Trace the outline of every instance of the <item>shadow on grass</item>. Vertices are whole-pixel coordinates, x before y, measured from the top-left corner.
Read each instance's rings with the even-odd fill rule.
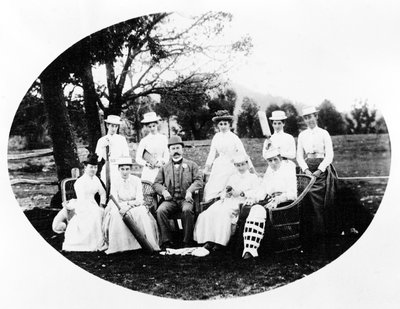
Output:
[[[51,224],[56,212],[44,209],[35,209],[24,212],[28,219],[46,241],[68,259],[85,270],[103,279],[129,289],[157,296],[187,300],[200,300],[244,296],[267,291],[282,286],[311,274],[332,261],[349,248],[358,239],[353,237],[345,237],[331,238],[324,251],[318,250],[308,254],[297,252],[289,254],[271,255],[249,261],[233,256],[229,251],[201,258],[192,256],[164,256],[157,254],[150,255],[140,250],[107,255],[102,252],[62,252],[61,247],[63,240],[63,235],[55,234],[51,229]]]

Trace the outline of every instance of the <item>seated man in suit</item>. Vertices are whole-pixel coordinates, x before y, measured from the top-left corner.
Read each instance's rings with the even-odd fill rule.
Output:
[[[161,248],[163,249],[174,246],[171,235],[169,220],[174,213],[182,212],[182,224],[184,232],[183,242],[185,247],[191,246],[193,242],[194,216],[194,208],[193,193],[197,190],[201,189],[203,185],[202,175],[197,164],[194,162],[183,158],[183,148],[184,144],[179,136],[172,136],[168,142],[168,146],[171,158],[168,163],[161,167],[155,180],[153,186],[156,193],[163,197],[164,201],[160,205],[157,210],[157,220],[160,228],[161,236]]]

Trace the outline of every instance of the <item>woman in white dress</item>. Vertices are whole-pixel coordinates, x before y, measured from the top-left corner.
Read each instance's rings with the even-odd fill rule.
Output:
[[[106,147],[109,146],[109,159],[110,163],[114,163],[117,158],[124,156],[129,156],[129,147],[127,141],[125,137],[117,133],[118,130],[121,124],[121,117],[114,115],[109,115],[105,121],[107,128],[107,134],[99,139],[97,143],[95,152],[99,157],[99,162],[103,160],[107,160]],[[115,179],[118,178],[119,174],[117,166],[114,164],[110,164],[110,175],[111,187]],[[103,182],[106,183],[106,170],[103,165],[100,176]]]
[[[84,174],[76,180],[74,187],[77,198],[69,201],[63,205],[64,207],[53,220],[53,230],[57,233],[61,233],[65,231],[65,239],[61,248],[65,251],[95,251],[100,250],[103,243],[102,220],[105,205],[106,195],[105,191],[99,179],[96,175],[98,164],[98,158],[96,154],[88,156],[88,159],[84,162]],[[100,206],[95,202],[95,193],[100,193]]]
[[[258,189],[252,191],[246,204],[251,204],[244,206],[241,215],[241,221],[245,220],[243,236],[244,244],[244,248],[242,256],[246,259],[258,256],[258,249],[264,236],[265,224],[267,216],[267,209],[272,209],[289,204],[297,198],[297,186],[295,166],[293,162],[288,162],[291,164],[284,164],[280,153],[277,149],[271,148],[265,153],[265,157],[268,163],[268,167],[265,173],[262,181]],[[254,201],[260,201],[264,199],[269,196],[269,202],[264,206],[257,204],[251,206]]]
[[[128,210],[136,226],[147,239],[155,251],[159,251],[159,241],[157,224],[154,218],[143,204],[143,195],[141,182],[139,178],[131,174],[131,168],[133,163],[131,157],[117,159],[116,164],[120,173],[120,177],[115,182],[111,188],[111,193],[121,207],[120,211],[111,199],[105,210],[103,225],[105,244],[103,248],[107,254],[124,251],[140,249],[140,245],[124,222],[122,217]]]
[[[284,131],[285,119],[286,121],[287,117],[284,111],[277,110],[272,112],[272,116],[268,118],[272,121],[274,132],[271,137],[266,139],[263,146],[263,158],[266,159],[266,154],[269,148],[273,148],[277,149],[280,153],[283,160],[289,159],[290,160],[294,160],[296,156],[296,151],[295,140],[293,136],[285,132]]]
[[[197,220],[194,232],[194,240],[201,244],[205,244],[204,247],[210,251],[215,251],[228,244],[232,234],[234,233],[239,212],[239,204],[245,201],[247,195],[259,185],[259,177],[249,172],[249,160],[247,155],[243,154],[235,155],[234,164],[236,172],[230,176],[225,189],[220,195],[220,199],[213,204],[206,210],[200,214]]]
[[[158,132],[159,121],[160,119],[155,112],[149,112],[144,114],[141,123],[145,125],[149,132],[148,135],[141,139],[136,152],[136,162],[143,167],[141,178],[144,188],[145,195],[144,197],[146,204],[155,206],[156,201],[155,194],[151,186],[154,182],[159,170],[159,168],[166,164],[169,160],[168,140],[166,136]]]
[[[229,114],[227,110],[217,111],[215,118],[214,116],[212,120],[216,124],[219,130],[215,135],[212,140],[209,153],[206,161],[205,172],[210,174],[209,178],[204,189],[204,201],[207,202],[217,197],[225,188],[229,177],[235,173],[236,171],[233,161],[234,156],[241,153],[247,154],[243,145],[243,144],[237,135],[230,130],[233,119],[233,116]],[[249,157],[250,172],[254,172],[254,168]]]
[[[148,181],[153,183],[158,173],[159,168],[165,164],[169,161],[168,140],[166,136],[158,132],[158,127],[160,118],[156,114],[155,112],[144,113],[142,122],[140,123],[144,124],[149,131],[149,134],[142,138],[138,146],[136,154],[136,163],[137,163],[143,166],[143,169],[141,177],[141,181]],[[151,160],[146,160],[143,156],[145,149],[151,156]]]

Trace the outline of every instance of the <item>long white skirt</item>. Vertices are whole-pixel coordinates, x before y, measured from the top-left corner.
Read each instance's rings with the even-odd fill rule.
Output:
[[[124,222],[117,208],[111,200],[106,209],[103,225],[104,236],[105,240],[105,245],[103,248],[107,254],[131,250],[136,250],[142,248],[138,242]],[[157,224],[154,218],[145,206],[139,206],[130,209],[129,211],[133,218],[137,227],[140,229],[155,250],[159,250],[159,237]]]
[[[102,226],[102,218],[104,210],[100,207],[97,204],[94,200],[72,200],[68,203],[74,203],[75,214],[68,223],[65,232],[65,239],[62,248],[65,251],[96,251],[100,249],[104,241],[103,239]]]
[[[228,157],[224,156],[219,156],[213,163],[209,179],[206,184],[204,190],[204,201],[208,201],[212,199],[217,197],[222,190],[224,190],[228,180],[236,171],[233,163]]]
[[[213,242],[225,246],[227,245],[232,235],[235,230],[239,211],[239,203],[237,199],[233,198],[228,198],[226,199],[217,201],[206,210],[200,214],[197,220],[194,231],[194,239],[197,243],[202,244],[208,242]]]

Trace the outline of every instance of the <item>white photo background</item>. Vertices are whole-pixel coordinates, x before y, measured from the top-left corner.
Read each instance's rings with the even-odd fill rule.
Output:
[[[224,1],[217,3],[210,1],[188,7],[183,1],[172,1],[168,4],[153,2],[139,7],[130,1],[121,1],[113,5],[109,2],[73,1],[54,4],[47,0],[39,5],[24,1],[11,4],[2,11],[2,41],[8,43],[2,47],[1,117],[2,123],[2,140],[6,149],[9,129],[19,103],[33,81],[52,60],[82,38],[105,27],[130,18],[154,12],[182,10],[231,10],[235,16],[245,15],[249,24],[260,25],[260,40],[272,33],[276,39],[269,47],[265,56],[248,63],[248,72],[239,72],[236,77],[245,80],[256,89],[268,88],[272,94],[283,94],[293,100],[316,105],[328,96],[334,103],[345,102],[343,109],[352,104],[356,98],[366,99],[382,111],[389,128],[392,150],[391,178],[380,209],[368,230],[357,243],[337,260],[307,278],[270,292],[249,297],[222,301],[229,306],[255,306],[270,304],[287,308],[294,306],[312,308],[322,305],[326,307],[377,305],[390,308],[399,301],[396,289],[399,274],[397,266],[399,258],[398,232],[399,209],[396,205],[396,190],[399,186],[398,176],[394,171],[398,170],[398,145],[396,141],[398,126],[398,84],[400,69],[399,21],[396,15],[400,8],[396,1],[387,1],[383,4],[360,1],[339,1],[334,4],[311,1],[299,3],[294,1],[266,4],[259,1],[252,3],[234,4]],[[3,155],[3,172],[1,176],[4,203],[0,222],[3,248],[1,253],[4,294],[3,303],[16,308],[55,308],[93,306],[98,308],[121,307],[139,302],[144,306],[184,306],[184,303],[133,292],[99,279],[71,263],[43,241],[21,212],[9,185],[5,151]],[[201,306],[199,302],[190,302],[191,306]],[[219,306],[221,302],[217,301],[209,304]],[[267,26],[261,26],[261,21],[265,21]],[[255,49],[259,42],[254,40]],[[285,54],[291,49],[293,54]],[[256,71],[260,76],[254,77]],[[267,54],[274,51],[275,55]]]

